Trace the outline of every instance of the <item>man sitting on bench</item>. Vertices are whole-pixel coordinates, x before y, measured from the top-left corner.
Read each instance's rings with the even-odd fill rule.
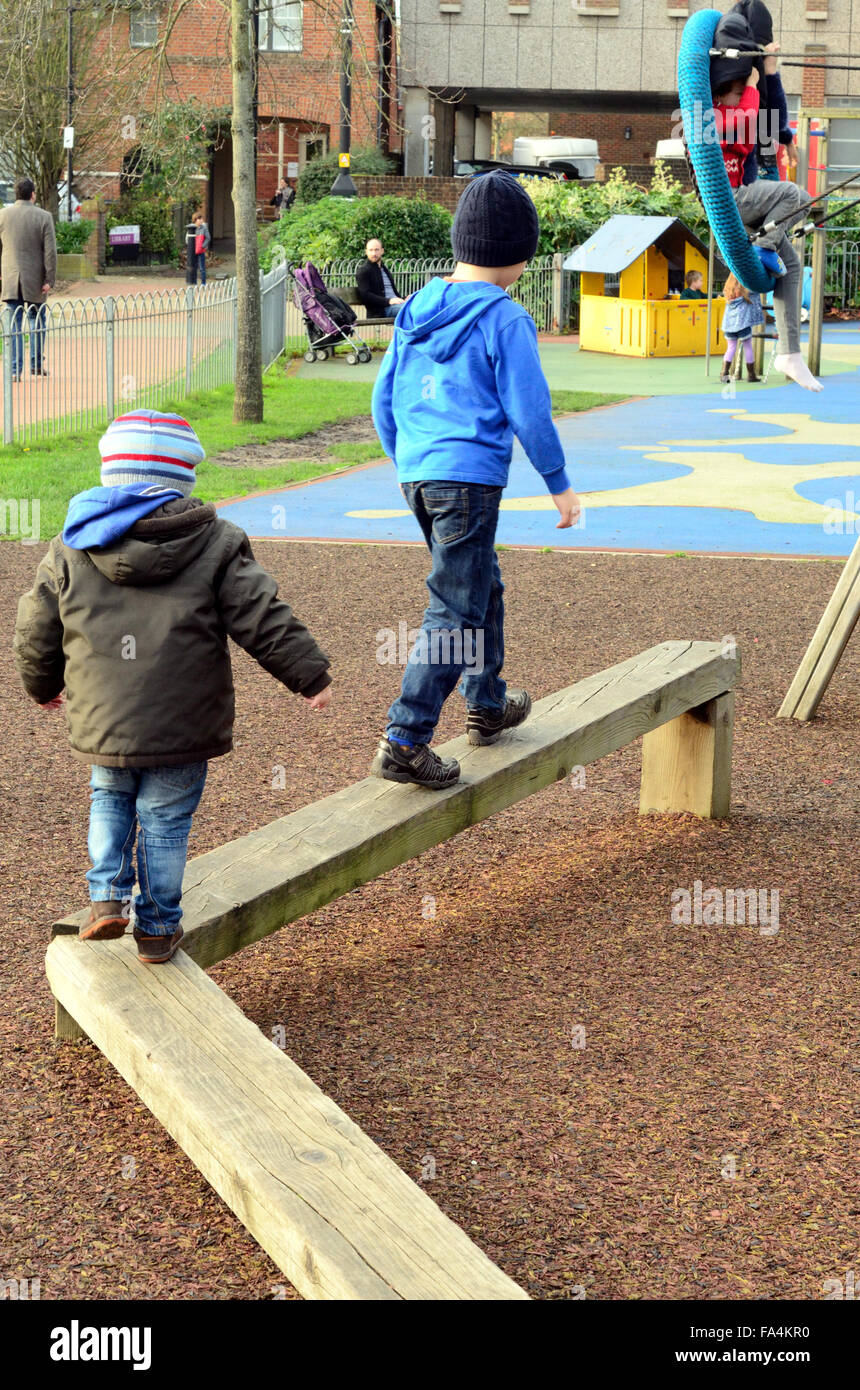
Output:
[[[356,282],[359,299],[366,308],[368,317],[395,318],[404,300],[398,293],[393,281],[382,260],[383,248],[380,239],[370,239],[366,244],[366,261],[357,269]]]

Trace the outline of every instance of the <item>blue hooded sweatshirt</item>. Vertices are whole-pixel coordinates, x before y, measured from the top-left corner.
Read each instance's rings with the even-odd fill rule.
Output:
[[[63,542],[72,549],[84,550],[93,547],[105,547],[124,536],[136,523],[172,499],[184,495],[177,490],[160,484],[138,483],[112,487],[98,486],[75,495],[70,501],[62,536]]]
[[[372,397],[373,419],[384,449],[395,462],[399,482],[446,480],[505,487],[507,482],[515,433],[550,493],[561,493],[570,486],[559,436],[552,421],[550,396],[539,358],[536,327],[529,314],[500,287],[484,281],[452,282],[437,277],[406,301],[396,319],[393,338],[378,373]]]

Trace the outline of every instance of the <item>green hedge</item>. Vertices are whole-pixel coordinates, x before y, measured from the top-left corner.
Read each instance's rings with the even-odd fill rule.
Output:
[[[172,202],[166,198],[147,194],[138,189],[124,195],[110,206],[106,219],[106,233],[110,232],[111,228],[122,225],[140,225],[140,248],[143,253],[166,263],[177,263],[179,249],[176,244],[172,218]],[[110,249],[108,240],[108,255]]]
[[[423,198],[387,196],[350,200],[331,196],[304,208],[298,208],[280,220],[272,233],[268,228],[260,238],[261,265],[269,269],[276,246],[281,246],[287,259],[295,264],[309,259],[319,265],[334,259],[360,259],[370,237],[380,237],[388,260],[450,256],[451,215],[446,209]]]
[[[334,181],[339,171],[338,152],[332,151],[323,157],[312,161],[306,165],[297,182],[297,204],[309,204],[318,202],[329,195]],[[393,163],[375,147],[356,147],[351,152],[351,174],[384,175],[392,171]]]
[[[92,220],[81,219],[75,222],[58,222],[55,227],[57,250],[59,254],[77,254],[83,252],[89,240],[95,224]]]
[[[540,219],[539,254],[566,252],[585,241],[614,214],[678,216],[703,242],[708,240],[709,229],[703,208],[695,194],[684,190],[683,185],[669,173],[665,165],[658,161],[650,190],[632,183],[622,168],[615,168],[605,183],[579,183],[523,178],[523,182],[535,203]]]

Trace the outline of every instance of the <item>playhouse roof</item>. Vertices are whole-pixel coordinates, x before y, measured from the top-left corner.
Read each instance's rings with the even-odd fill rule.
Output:
[[[669,258],[683,263],[684,244],[691,244],[707,258],[708,248],[690,229],[677,218],[661,216],[614,215],[583,244],[573,249],[563,261],[564,269],[609,274],[619,273],[628,267],[652,245]],[[726,269],[718,257],[714,265],[721,274]]]

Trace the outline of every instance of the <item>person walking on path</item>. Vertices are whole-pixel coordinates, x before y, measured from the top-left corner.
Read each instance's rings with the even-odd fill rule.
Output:
[[[331,702],[329,660],[287,604],[278,598],[276,581],[256,562],[247,535],[191,494],[204,451],[192,426],[179,416],[140,409],[115,419],[100,441],[102,485],[72,497],[62,535],[52,539],[30,590],[19,602],[14,644],[16,666],[27,693],[44,708],[60,708],[64,686],[72,755],[92,767],[88,881],[92,909],[78,935],[94,941],[122,936],[131,910],[135,832],[138,892],[133,903],[139,960],[149,965],[168,961],[181,943],[182,885],[191,822],[203,791],[209,760],[232,751],[234,694],[228,636],[256,659],[263,668],[317,711]]]
[[[25,313],[29,322],[30,370],[33,375],[47,375],[44,363],[44,343],[47,312],[45,307],[47,296],[56,283],[57,251],[53,218],[49,212],[35,205],[35,184],[27,177],[17,180],[15,187],[16,202],[0,211],[0,292],[12,315],[11,355],[13,381],[19,381],[23,372],[23,330]]]
[[[359,266],[356,276],[356,284],[359,298],[364,305],[370,317],[383,317],[396,318],[401,305],[406,301],[399,294],[392,278],[383,261],[383,247],[380,239],[372,238],[365,244],[366,260]]]
[[[429,747],[445,700],[458,682],[467,705],[466,728],[470,744],[486,746],[527,718],[532,702],[525,690],[509,690],[501,676],[504,655],[502,582],[495,541],[501,495],[507,482],[515,433],[560,512],[559,528],[571,527],[579,514],[579,502],[569,483],[561,442],[552,419],[550,393],[542,371],[534,319],[506,293],[536,251],[540,230],[534,203],[512,175],[494,170],[469,184],[459,200],[451,234],[456,266],[449,279],[435,278],[406,301],[371,396],[373,416],[384,450],[395,461],[399,485],[430,551],[429,601],[419,636],[408,657],[400,694],[388,711],[388,724],[371,767],[372,776],[441,790],[459,781],[459,762],[441,758]]]
[[[206,285],[206,254],[211,242],[211,236],[208,226],[205,221],[202,211],[196,211],[193,220],[197,229],[194,253],[195,258],[194,273],[191,283],[197,284],[197,274],[199,270],[201,285]]]

